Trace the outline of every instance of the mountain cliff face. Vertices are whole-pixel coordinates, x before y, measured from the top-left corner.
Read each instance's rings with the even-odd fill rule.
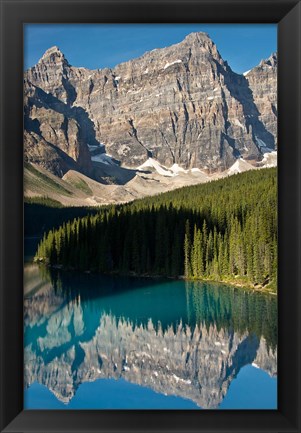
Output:
[[[277,78],[277,56],[273,56],[245,75],[236,74],[221,57],[214,43],[206,33],[191,33],[180,43],[166,48],[153,50],[136,59],[121,64],[112,69],[91,70],[71,66],[57,47],[50,48],[35,66],[25,72],[25,161],[36,163],[62,177],[70,168],[95,176],[92,161],[105,152],[127,167],[137,167],[151,157],[168,167],[177,164],[185,169],[195,167],[211,172],[223,171],[233,165],[236,159],[241,157],[253,163],[262,159],[263,154],[276,148],[277,114],[276,86]],[[44,156],[46,151],[48,158],[46,163]]]
[[[93,141],[90,130],[93,126],[91,121],[81,108],[73,107],[60,101],[60,100],[26,80],[25,85],[24,109],[25,117],[24,147],[25,155],[25,161],[37,164],[47,169],[53,173],[61,177],[69,170],[73,169],[87,173],[91,172],[92,167],[88,144]]]
[[[277,144],[277,68],[278,62],[276,53],[274,53],[267,60],[262,60],[258,66],[243,74],[247,80],[253,96],[256,105],[259,112],[259,119],[263,124],[267,131],[271,133],[275,139],[275,147]],[[257,144],[260,148],[260,139],[257,138]]]

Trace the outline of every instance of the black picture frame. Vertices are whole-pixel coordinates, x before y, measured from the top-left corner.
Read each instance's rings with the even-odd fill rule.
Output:
[[[1,144],[0,148],[1,200],[1,236],[0,240],[1,256],[0,320],[1,326],[1,355],[0,432],[164,432],[300,432],[301,401],[300,396],[300,317],[301,313],[300,300],[300,171],[301,164],[300,151],[300,98],[301,8],[300,1],[293,0],[187,0],[142,1],[52,0],[1,0]],[[242,411],[54,411],[37,410],[23,411],[23,191],[23,23],[93,23],[105,23],[137,22],[192,23],[278,23],[278,54],[279,58],[278,87],[279,120],[278,129],[278,156],[279,166],[278,187],[279,207],[279,343],[278,410]]]

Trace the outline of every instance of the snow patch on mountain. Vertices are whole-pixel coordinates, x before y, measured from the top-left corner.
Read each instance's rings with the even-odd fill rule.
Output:
[[[147,168],[151,168],[155,169],[156,172],[161,175],[170,177],[174,176],[174,173],[170,170],[165,167],[159,163],[159,162],[152,158],[148,158],[144,163],[137,168],[139,170]]]
[[[177,174],[181,172],[182,173],[188,173],[188,170],[186,170],[178,165],[179,164],[174,163],[172,167],[170,167],[170,170],[175,174]]]
[[[115,163],[112,156],[105,153],[103,153],[101,154],[95,155],[91,157],[91,160],[95,162],[99,162],[103,163],[107,165],[117,166],[116,161]]]
[[[237,161],[227,170],[228,175],[231,175],[244,172],[255,168],[253,166],[242,158],[239,159],[235,160]]]
[[[182,60],[178,59],[170,63],[166,63],[163,69],[164,69],[164,70],[173,65],[178,63],[182,63]]]
[[[264,166],[265,167],[269,168],[270,167],[276,167],[277,165],[277,151],[271,151],[273,152],[269,152],[265,153],[263,158],[261,162]]]

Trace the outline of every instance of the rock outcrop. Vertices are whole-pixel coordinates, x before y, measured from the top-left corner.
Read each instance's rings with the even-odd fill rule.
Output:
[[[258,66],[247,72],[244,75],[248,82],[256,105],[259,112],[259,119],[263,124],[268,132],[272,134],[275,140],[275,148],[277,145],[277,66],[278,64],[277,53],[273,53],[268,59],[262,60]],[[257,145],[264,147],[264,143],[260,143],[257,137]]]
[[[45,143],[66,154],[72,161],[62,161],[57,169],[57,156],[53,155],[54,169],[46,167],[56,174],[63,175],[70,164],[74,161],[78,170],[91,175],[91,156],[105,152],[121,162],[122,166],[137,167],[151,157],[168,167],[177,164],[184,168],[198,167],[208,172],[223,171],[231,166],[239,156],[252,162],[260,161],[265,153],[276,148],[277,110],[276,89],[277,59],[275,54],[245,75],[236,74],[222,58],[212,40],[204,33],[192,33],[181,42],[166,48],[153,50],[136,59],[121,64],[112,69],[91,70],[71,66],[57,47],[50,48],[35,66],[25,72],[25,128],[30,136],[40,137],[37,147],[37,157],[26,143],[32,143],[32,138],[25,140],[25,156],[27,161],[45,165],[40,156]]]

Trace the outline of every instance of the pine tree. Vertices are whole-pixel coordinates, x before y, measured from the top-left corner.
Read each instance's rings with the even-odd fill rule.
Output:
[[[186,220],[185,229],[184,248],[184,274],[187,279],[191,276],[191,249],[190,228],[190,224],[188,219]]]
[[[259,171],[247,172],[242,174],[206,184],[192,186],[165,193],[155,197],[147,197],[128,204],[102,207],[97,214],[74,219],[62,224],[59,228],[50,230],[39,244],[35,260],[42,260],[52,265],[62,264],[66,268],[98,271],[102,273],[119,272],[126,273],[131,272],[178,276],[184,273],[186,278],[203,279],[226,279],[233,277],[242,277],[252,283],[268,284],[276,290],[277,280],[277,222],[276,169],[265,169]]]

